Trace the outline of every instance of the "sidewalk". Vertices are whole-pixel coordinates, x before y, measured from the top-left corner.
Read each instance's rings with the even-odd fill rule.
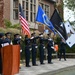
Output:
[[[61,70],[65,70],[65,68],[75,67],[75,59],[67,59],[67,61],[64,61],[63,58],[60,62],[58,59],[54,59],[52,60],[53,64],[48,64],[47,61],[44,61],[45,64],[44,65],[40,65],[39,61],[37,61],[38,66],[32,66],[32,64],[30,62],[31,67],[26,67],[24,66],[26,65],[22,64],[19,74],[14,74],[17,75],[55,75],[52,73],[54,73]],[[45,74],[48,73],[50,74]]]

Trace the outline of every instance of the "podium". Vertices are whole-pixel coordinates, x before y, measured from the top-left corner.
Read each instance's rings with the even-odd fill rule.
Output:
[[[17,73],[19,73],[19,69],[20,61],[20,46],[18,45],[7,45],[9,46],[2,47],[1,50],[2,59],[3,69],[3,75],[13,75]]]

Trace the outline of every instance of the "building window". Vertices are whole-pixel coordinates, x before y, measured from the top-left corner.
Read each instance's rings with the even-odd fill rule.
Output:
[[[35,18],[36,10],[36,0],[30,0],[30,20],[31,22],[35,22]]]
[[[25,12],[26,20],[33,22],[35,22],[35,18],[36,10],[36,0],[25,0]]]
[[[24,10],[25,8],[25,1],[22,1],[22,6]]]
[[[24,14],[25,16],[25,6],[26,8],[25,4],[25,0],[22,0],[22,6]]]
[[[42,3],[40,3],[40,4],[42,8],[45,12],[47,15],[48,17],[50,13],[49,11],[50,7],[49,9],[49,5]]]
[[[18,8],[18,0],[13,0],[13,6],[14,8]]]
[[[33,22],[35,22],[36,12],[36,4],[37,6],[36,2],[37,4],[36,0],[22,0],[22,6],[26,20]],[[16,20],[19,18],[18,15],[19,10],[18,9],[19,0],[13,0],[13,19]]]
[[[13,19],[16,20],[18,19],[18,0],[13,0]]]
[[[27,20],[28,20],[29,14],[29,0],[24,0],[25,2],[25,9],[24,7],[25,13],[24,12],[26,19]]]
[[[17,20],[18,18],[18,10],[14,9],[13,12],[13,19]]]

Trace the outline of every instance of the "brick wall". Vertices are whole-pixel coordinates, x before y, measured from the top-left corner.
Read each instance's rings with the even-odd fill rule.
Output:
[[[3,14],[4,10],[3,12],[4,5],[3,0],[0,0],[0,27],[4,27],[4,21]]]
[[[4,0],[4,18],[10,20],[10,0]],[[11,15],[12,15],[12,14],[11,13]]]

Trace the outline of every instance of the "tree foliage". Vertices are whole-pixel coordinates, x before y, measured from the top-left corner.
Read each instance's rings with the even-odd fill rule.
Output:
[[[64,0],[65,4],[66,7],[74,12],[75,12],[75,1],[73,0]]]

